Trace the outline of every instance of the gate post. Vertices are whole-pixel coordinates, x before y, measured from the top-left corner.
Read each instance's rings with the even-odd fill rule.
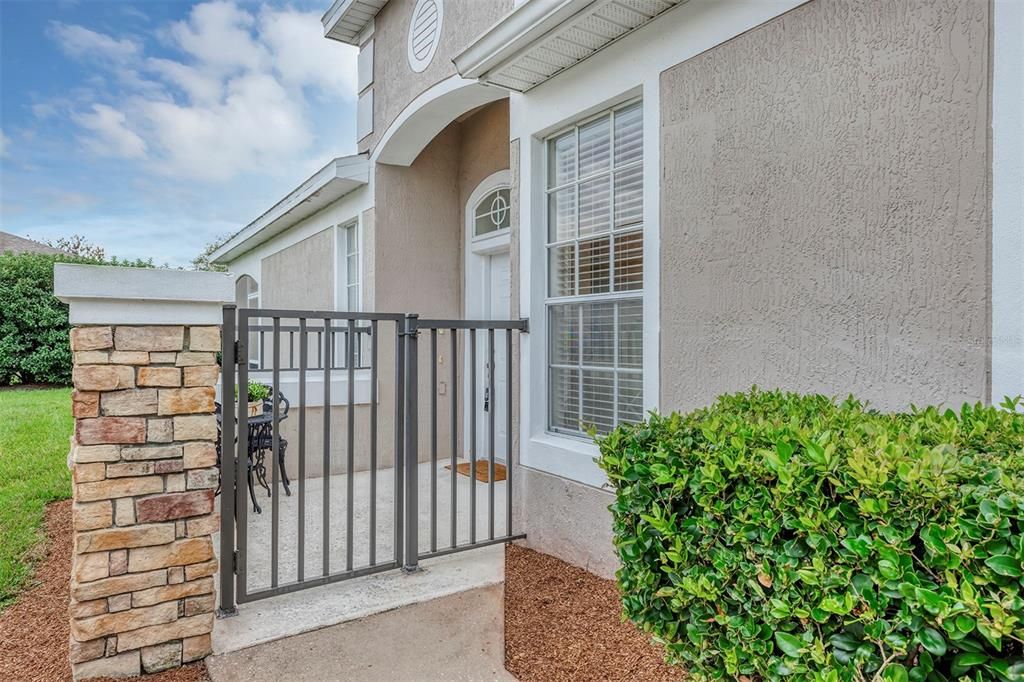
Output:
[[[403,462],[405,468],[404,475],[405,501],[404,505],[405,522],[403,562],[403,570],[408,573],[419,570],[418,563],[418,369],[418,314],[407,314],[404,319],[403,334],[405,341],[404,347],[405,383],[403,389],[404,411],[404,438],[405,442]]]
[[[234,591],[235,585],[234,553],[235,549],[235,508],[237,497],[235,490],[235,422],[229,409],[225,414],[225,405],[231,404],[225,397],[233,397],[235,393],[236,349],[236,305],[223,306],[221,382],[222,430],[220,444],[221,490],[220,553],[222,563],[220,574],[220,596],[218,617],[227,617],[237,614]]]

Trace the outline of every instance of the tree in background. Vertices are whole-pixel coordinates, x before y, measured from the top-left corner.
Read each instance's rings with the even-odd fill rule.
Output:
[[[206,245],[201,253],[191,260],[191,265],[193,270],[202,271],[207,271],[226,272],[228,268],[224,265],[211,263],[210,256],[232,236],[229,234],[222,234]]]
[[[0,385],[11,385],[41,383],[52,384],[69,384],[71,379],[72,356],[69,345],[69,331],[68,306],[53,295],[53,265],[59,262],[118,265],[132,267],[153,267],[152,260],[105,260],[103,249],[74,236],[66,240],[57,240],[51,245],[69,252],[64,254],[0,253]]]
[[[101,246],[88,242],[84,235],[74,234],[68,237],[63,237],[44,242],[50,246],[73,256],[99,261],[105,261],[105,249]]]

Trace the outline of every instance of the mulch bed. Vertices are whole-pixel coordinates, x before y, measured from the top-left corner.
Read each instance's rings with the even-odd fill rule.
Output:
[[[69,583],[72,548],[71,501],[48,504],[45,517],[45,553],[37,564],[32,585],[9,607],[0,613],[0,680],[16,680],[28,682],[51,682],[72,679],[68,655],[69,619]],[[208,680],[204,664],[198,663],[162,673],[136,678],[151,682],[203,682]]]
[[[523,681],[588,680],[657,681],[685,679],[683,670],[664,664],[663,652],[629,622],[621,620],[621,605],[616,581],[604,579],[553,557],[516,545],[507,545],[505,562],[505,664],[508,671]]]

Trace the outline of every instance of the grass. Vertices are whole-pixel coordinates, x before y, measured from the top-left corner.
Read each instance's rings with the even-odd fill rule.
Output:
[[[0,611],[12,603],[30,576],[43,541],[42,525],[45,504],[71,497],[70,473],[66,463],[72,427],[70,388],[47,388],[43,389],[0,389],[0,527],[3,531],[0,546]]]

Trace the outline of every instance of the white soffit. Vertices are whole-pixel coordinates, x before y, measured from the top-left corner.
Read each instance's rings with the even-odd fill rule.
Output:
[[[325,37],[358,47],[360,34],[385,4],[388,0],[336,0],[321,19]]]
[[[519,6],[454,59],[459,75],[515,91],[524,92],[582,61],[686,0],[532,0]]]
[[[210,257],[214,263],[227,263],[268,240],[369,182],[369,162],[366,154],[336,158],[218,248]]]

